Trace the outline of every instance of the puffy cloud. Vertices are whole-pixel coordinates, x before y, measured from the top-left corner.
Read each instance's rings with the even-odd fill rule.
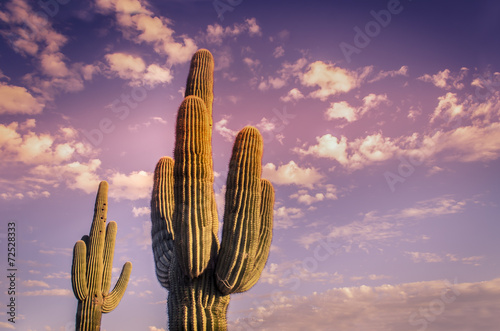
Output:
[[[23,87],[15,86],[8,85],[4,83],[0,83],[0,114],[37,114],[41,113],[45,105],[42,101],[37,100],[27,89]]]
[[[307,62],[306,58],[301,58],[293,63],[286,62],[282,63],[281,68],[277,71],[277,75],[273,77],[269,75],[268,78],[260,77],[260,82],[258,85],[258,90],[268,90],[269,88],[278,89],[284,87],[290,78],[295,77],[301,77],[303,68],[306,66]]]
[[[325,115],[328,120],[338,119],[342,118],[350,122],[357,120],[357,109],[352,107],[345,101],[330,103],[330,108],[326,111]]]
[[[108,181],[110,186],[109,191],[109,196],[117,200],[125,199],[130,200],[149,198],[151,193],[153,181],[153,174],[143,171],[135,171],[127,175],[120,173],[115,173],[110,176]]]
[[[326,184],[324,192],[318,192],[312,195],[306,190],[300,190],[294,194],[290,195],[290,198],[295,199],[300,203],[308,205],[311,205],[318,202],[328,200],[338,200],[337,192],[337,188],[331,184]]]
[[[304,98],[304,96],[298,88],[292,88],[287,94],[287,95],[280,98],[283,102],[297,101]]]
[[[330,64],[320,61],[315,61],[309,65],[306,72],[301,77],[301,81],[304,86],[320,87],[318,89],[310,93],[311,97],[319,99],[323,101],[329,97],[339,94],[348,92],[360,86],[361,82],[365,79],[367,74],[372,70],[369,66],[356,71],[352,71]]]
[[[194,40],[186,36],[179,37],[183,42],[176,41],[175,32],[170,26],[172,21],[167,18],[159,16],[155,16],[147,7],[147,2],[139,0],[98,0],[96,3],[98,10],[105,14],[110,13],[115,14],[117,23],[123,33],[124,37],[138,44],[144,43],[152,45],[156,53],[167,57],[167,62],[170,64],[184,63],[190,60],[192,55],[198,48]]]
[[[438,98],[439,102],[437,107],[436,107],[432,116],[430,120],[431,123],[435,121],[439,117],[445,116],[448,120],[448,121],[452,120],[456,117],[460,117],[464,115],[464,105],[458,102],[458,98],[456,93],[449,92],[444,96]]]
[[[228,121],[228,117],[223,117],[221,120],[215,123],[215,129],[220,135],[224,137],[225,140],[230,142],[234,141],[235,138],[238,132],[228,128],[227,125]]]
[[[131,55],[123,53],[113,53],[111,54],[107,54],[105,57],[110,67],[110,71],[119,77],[126,80],[130,80],[130,85],[134,86],[137,85],[146,85],[153,86],[157,84],[168,83],[173,79],[170,69],[161,67],[155,64],[152,64],[146,67],[146,65],[141,57]]]
[[[342,118],[350,122],[356,121],[363,115],[369,111],[378,107],[384,103],[389,103],[388,99],[386,94],[378,95],[371,93],[363,98],[363,105],[358,108],[354,108],[345,101],[335,102],[330,104],[330,108],[326,111],[325,115],[328,120],[336,119],[340,119]]]
[[[429,82],[437,87],[449,90],[450,88],[463,89],[464,85],[462,82],[468,72],[468,68],[461,68],[458,74],[453,75],[449,69],[446,69],[437,73],[433,75],[426,74],[418,78],[425,82]]]
[[[319,173],[317,169],[313,168],[301,168],[293,161],[291,161],[287,164],[281,165],[277,167],[272,163],[268,163],[262,167],[262,177],[269,179],[273,183],[279,185],[288,185],[292,184],[310,188],[321,181],[325,177]]]
[[[301,209],[298,208],[282,206],[274,210],[274,218],[273,229],[286,229],[294,226],[294,220],[301,218],[305,215],[304,214]]]
[[[336,137],[330,134],[327,134],[316,138],[318,144],[310,146],[306,149],[302,148],[296,148],[293,150],[301,155],[313,155],[317,157],[328,158],[336,160],[343,165],[348,165],[347,152],[347,137],[342,136],[340,140]]]
[[[496,311],[497,303],[500,297],[500,279],[471,283],[459,283],[458,279],[450,280],[446,279],[393,285],[346,287],[333,288],[322,293],[316,293],[306,296],[286,296],[282,293],[274,292],[257,301],[262,305],[253,308],[248,316],[230,323],[229,327],[233,330],[242,330],[249,328],[264,330],[303,330],[308,329],[329,330],[333,324],[340,330],[352,331],[357,330],[385,331],[390,330],[406,330],[419,327],[423,329],[437,327],[441,330],[455,330],[459,331],[476,330],[495,330],[500,320]]]

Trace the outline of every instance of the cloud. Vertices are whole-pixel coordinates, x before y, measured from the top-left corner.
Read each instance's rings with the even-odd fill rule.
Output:
[[[151,211],[149,207],[142,207],[136,208],[138,207],[133,207],[132,213],[134,216],[135,217],[139,217],[145,215],[149,215]]]
[[[360,86],[361,82],[364,80],[371,69],[368,66],[357,71],[352,71],[339,67],[334,64],[331,64],[320,61],[315,61],[309,65],[305,73],[301,77],[301,82],[304,86],[320,88],[310,93],[309,96],[313,98],[317,98],[324,101],[329,97],[348,92]]]
[[[431,123],[435,121],[439,117],[446,117],[449,121],[456,117],[461,117],[464,113],[464,105],[459,103],[457,96],[458,95],[454,93],[449,92],[444,96],[438,98],[439,102],[437,107],[436,107],[432,116],[430,120]]]
[[[278,58],[284,56],[285,52],[284,48],[282,47],[284,46],[278,46],[274,49],[273,53],[273,57],[276,58]]]
[[[271,88],[275,89],[279,89],[285,86],[289,80],[293,77],[299,77],[302,75],[302,71],[308,62],[306,58],[301,58],[293,63],[287,62],[283,62],[280,68],[274,77],[270,75],[266,77],[268,78],[263,77],[255,78],[254,81],[261,81],[258,85],[258,89],[262,91],[267,90]]]
[[[457,74],[451,74],[451,72],[448,68],[433,75],[426,74],[418,78],[420,80],[431,83],[437,87],[449,90],[452,88],[458,89],[459,90],[464,88],[464,84],[462,82],[468,73],[468,69],[463,67]]]
[[[48,290],[28,291],[24,292],[20,292],[20,295],[25,296],[73,296],[73,292],[67,289],[50,289]]]
[[[343,276],[337,273],[331,274],[327,272],[316,272],[317,268],[313,268],[303,261],[295,260],[278,264],[276,263],[272,263],[264,268],[260,278],[259,282],[268,284],[279,287],[293,287],[302,282],[311,283],[321,283],[325,284],[332,283],[343,283]]]
[[[348,122],[353,122],[357,120],[366,113],[371,110],[376,108],[385,103],[388,105],[389,101],[386,94],[378,95],[371,93],[362,99],[363,103],[361,107],[355,108],[348,104],[346,101],[334,102],[330,104],[330,108],[326,111],[325,115],[328,120],[339,119],[344,119]]]
[[[6,11],[0,12],[0,20],[8,26],[0,32],[9,42],[14,51],[26,57],[34,58],[33,63],[37,66],[37,70],[24,75],[23,80],[30,90],[40,96],[36,97],[38,104],[43,105],[47,102],[52,101],[59,92],[73,92],[83,90],[85,80],[91,79],[92,73],[100,70],[93,64],[74,63],[69,66],[67,57],[60,51],[67,42],[68,38],[56,31],[46,16],[34,11],[30,4],[24,0],[12,0],[5,5]],[[39,105],[34,104],[34,110],[38,109]],[[23,92],[18,90],[17,94]]]
[[[42,101],[37,100],[26,88],[17,86],[8,85],[4,83],[0,83],[0,115],[7,114],[29,114],[29,115],[41,113],[45,105]]]
[[[273,229],[286,229],[294,226],[294,220],[302,218],[304,214],[301,209],[292,207],[281,206],[274,210],[274,220]]]
[[[13,326],[13,324],[9,322],[10,323],[6,322],[1,322],[0,320],[0,327],[8,329],[12,329],[15,330],[15,326]]]
[[[298,88],[293,88],[288,92],[286,96],[282,96],[280,99],[285,102],[297,101],[303,99],[304,97],[304,96]]]
[[[175,38],[175,31],[169,26],[173,24],[170,19],[160,16],[156,16],[149,10],[146,2],[139,0],[98,0],[96,3],[97,9],[104,14],[115,14],[117,24],[125,38],[139,44],[145,43],[152,46],[155,52],[160,55],[166,56],[168,65],[170,65],[188,62],[193,54],[198,48],[194,40],[185,35]]]
[[[450,280],[446,279],[393,285],[346,287],[333,288],[324,292],[305,296],[285,296],[283,292],[274,292],[256,301],[258,306],[254,307],[249,315],[230,323],[229,328],[233,330],[243,330],[249,328],[264,330],[303,330],[307,329],[328,330],[334,325],[336,329],[348,331],[363,330],[380,331],[395,330],[424,329],[436,327],[442,330],[466,331],[471,330],[495,330],[500,320],[496,311],[497,303],[500,297],[500,279],[471,283],[459,283],[458,279]]]
[[[349,122],[353,122],[353,121],[357,120],[357,115],[358,109],[351,107],[345,100],[340,102],[335,102],[330,104],[330,108],[326,111],[325,115],[328,120],[339,119],[343,118]]]
[[[424,219],[428,219],[453,214],[462,213],[468,200],[456,200],[452,196],[446,195],[432,199],[417,202],[414,206],[398,210],[392,210],[380,215],[377,211],[371,211],[364,214],[363,218],[344,225],[335,226],[322,233],[313,233],[304,235],[297,241],[302,245],[307,248],[316,242],[326,239],[344,243],[350,246],[354,244],[359,248],[364,250],[376,243],[382,243],[386,242],[390,239],[402,238],[405,234],[402,230],[403,226],[408,226],[408,222],[412,221],[415,222]]]
[[[296,185],[311,188],[325,177],[315,168],[301,168],[293,161],[291,161],[287,164],[281,165],[277,167],[272,163],[268,163],[263,166],[263,170],[262,177],[269,179],[273,183],[279,185]]]
[[[290,198],[295,199],[300,203],[308,205],[311,205],[318,202],[328,200],[338,200],[337,192],[337,188],[331,184],[327,184],[324,188],[324,192],[319,192],[311,194],[306,190],[300,190],[294,194],[290,195]]]
[[[169,83],[173,78],[168,68],[163,68],[155,64],[152,64],[146,67],[146,65],[141,57],[131,55],[123,53],[114,53],[105,55],[105,58],[108,63],[112,73],[125,80],[130,80],[130,86],[145,85],[153,86],[157,84]]]
[[[117,172],[110,175],[108,180],[110,188],[109,189],[109,197],[118,200],[124,199],[131,200],[135,200],[149,198],[151,194],[153,182],[153,174],[145,171],[134,171],[127,175]]]
[[[408,66],[402,66],[399,70],[385,71],[380,71],[375,77],[367,82],[372,83],[389,77],[392,78],[399,76],[408,76]]]
[[[408,252],[408,251],[404,253],[411,258],[414,263],[428,263],[451,262],[460,262],[464,264],[472,264],[476,266],[480,266],[479,262],[485,258],[484,256],[476,256],[466,257],[460,258],[453,254],[449,254],[441,255],[436,253],[426,252]]]
[[[49,286],[46,282],[34,280],[24,280],[26,281],[22,281],[22,285],[28,287],[42,287],[49,288]]]
[[[236,23],[231,26],[222,27],[220,24],[216,23],[212,25],[208,25],[206,31],[205,38],[208,43],[211,44],[221,45],[224,39],[227,38],[236,37],[246,32],[252,37],[255,36],[260,36],[262,35],[260,26],[257,23],[255,18],[245,19],[244,23]]]
[[[221,120],[215,123],[215,129],[226,141],[233,142],[238,132],[228,128],[227,125],[229,117],[223,117]]]
[[[166,330],[162,328],[158,328],[154,326],[149,326],[149,331],[164,331]]]

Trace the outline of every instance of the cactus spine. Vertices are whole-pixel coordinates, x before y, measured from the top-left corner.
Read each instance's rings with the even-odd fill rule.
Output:
[[[196,52],[193,56],[187,82],[185,98],[178,109],[174,158],[164,157],[159,160],[155,169],[151,206],[152,230],[152,243],[157,277],[161,285],[168,290],[169,330],[226,330],[226,314],[230,294],[248,290],[257,282],[267,260],[271,244],[273,216],[274,190],[269,181],[260,178],[263,140],[258,130],[252,127],[245,127],[239,132],[234,145],[228,173],[222,242],[219,247],[217,235],[218,219],[213,186],[214,178],[211,146],[213,86],[213,57],[209,51],[203,49]]]
[[[102,181],[99,186],[95,204],[93,220],[89,236],[85,236],[75,244],[73,254],[73,262],[71,276],[73,291],[78,301],[76,321],[76,331],[95,331],[100,330],[102,313],[108,313],[115,309],[123,296],[127,286],[132,267],[131,262],[126,262],[122,269],[121,275],[112,291],[110,293],[111,281],[111,275],[115,241],[117,230],[117,224],[113,221],[106,226],[107,208],[107,198],[108,186],[107,182]]]

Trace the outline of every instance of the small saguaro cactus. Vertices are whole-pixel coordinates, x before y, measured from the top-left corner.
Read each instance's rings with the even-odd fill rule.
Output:
[[[75,244],[73,254],[73,262],[71,276],[73,291],[78,301],[76,320],[76,331],[100,331],[102,313],[108,313],[115,309],[124,295],[133,265],[129,261],[124,264],[119,279],[110,293],[112,267],[117,226],[116,222],[112,221],[106,227],[108,184],[105,180],[99,184],[95,205],[93,220],[89,236],[85,236]]]
[[[248,290],[257,282],[268,258],[272,235],[274,191],[269,181],[261,178],[261,162],[263,151],[263,140],[257,128],[247,126],[238,133],[232,152],[226,186],[222,241],[220,245],[218,239],[218,219],[213,186],[214,179],[211,140],[212,129],[213,73],[214,64],[212,54],[203,48],[193,55],[187,82],[185,97],[179,108],[177,117],[174,158],[162,157],[156,165],[151,203],[152,243],[157,277],[161,285],[168,290],[168,322],[170,330],[227,330],[226,315],[230,294]]]

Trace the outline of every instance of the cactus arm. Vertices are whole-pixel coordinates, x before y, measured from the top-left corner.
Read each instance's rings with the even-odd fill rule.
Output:
[[[207,118],[206,107],[202,99],[195,96],[187,96],[180,106],[177,119],[175,148],[174,153],[175,162],[174,167],[174,196],[175,202],[173,220],[175,239],[175,251],[179,258],[179,264],[185,275],[194,278],[199,276],[206,268],[212,255],[213,237],[212,201],[213,197],[213,177],[211,145],[209,138],[210,129]]]
[[[226,187],[223,233],[222,241],[216,268],[216,277],[217,285],[223,294],[228,294],[241,291],[253,271],[258,248],[258,241],[260,232],[261,172],[261,161],[263,150],[263,140],[258,130],[252,127],[245,127],[237,134],[230,163]]]
[[[102,294],[105,295],[109,292],[111,285],[111,277],[113,261],[115,241],[116,240],[117,226],[116,222],[112,221],[108,223],[106,228],[105,243],[103,255],[103,263],[102,286]]]
[[[206,49],[199,49],[193,56],[191,60],[190,69],[187,80],[185,92],[185,97],[192,95],[200,97],[204,102],[206,107],[210,130],[209,131],[209,140],[211,143],[212,137],[212,132],[213,120],[212,116],[213,100],[214,99],[213,92],[214,81],[213,77],[214,67],[214,60],[212,54]],[[206,198],[211,200],[212,207],[211,211],[212,215],[212,225],[214,245],[216,246],[215,251],[218,251],[219,246],[218,237],[218,226],[219,224],[217,208],[215,198],[215,192]],[[212,163],[212,157],[208,160]]]
[[[243,292],[248,290],[257,283],[268,259],[272,238],[273,217],[274,195],[274,191],[270,182],[265,179],[261,179],[261,184],[262,194],[260,214],[261,225],[259,233],[258,246],[254,264],[254,270],[248,274],[249,276],[238,292]]]
[[[185,92],[185,97],[192,95],[200,97],[205,103],[209,120],[209,126],[212,127],[212,116],[213,92],[213,80],[214,62],[212,54],[207,49],[200,49],[192,56]]]
[[[73,254],[73,260],[71,277],[73,290],[75,297],[79,300],[85,300],[88,294],[88,291],[86,277],[86,246],[84,241],[80,240],[75,243]]]
[[[132,264],[130,262],[126,262],[123,267],[120,275],[118,280],[113,289],[109,295],[105,296],[102,308],[102,313],[108,313],[115,309],[118,305],[126,290],[131,272],[132,268]]]
[[[151,204],[152,236],[152,246],[155,264],[155,269],[158,281],[164,288],[169,289],[169,275],[172,261],[174,246],[174,235],[172,221],[172,217],[174,206],[174,200],[173,189],[174,183],[173,174],[174,160],[169,157],[162,157],[157,163],[154,174],[154,181]]]
[[[98,192],[96,197],[93,221],[91,227],[89,238],[89,247],[88,252],[87,281],[90,293],[88,294],[94,294],[101,291],[102,287],[102,279],[104,264],[103,259],[103,255],[105,240],[105,227],[107,216],[107,210],[108,208],[107,204],[108,182],[102,181],[99,185]]]

